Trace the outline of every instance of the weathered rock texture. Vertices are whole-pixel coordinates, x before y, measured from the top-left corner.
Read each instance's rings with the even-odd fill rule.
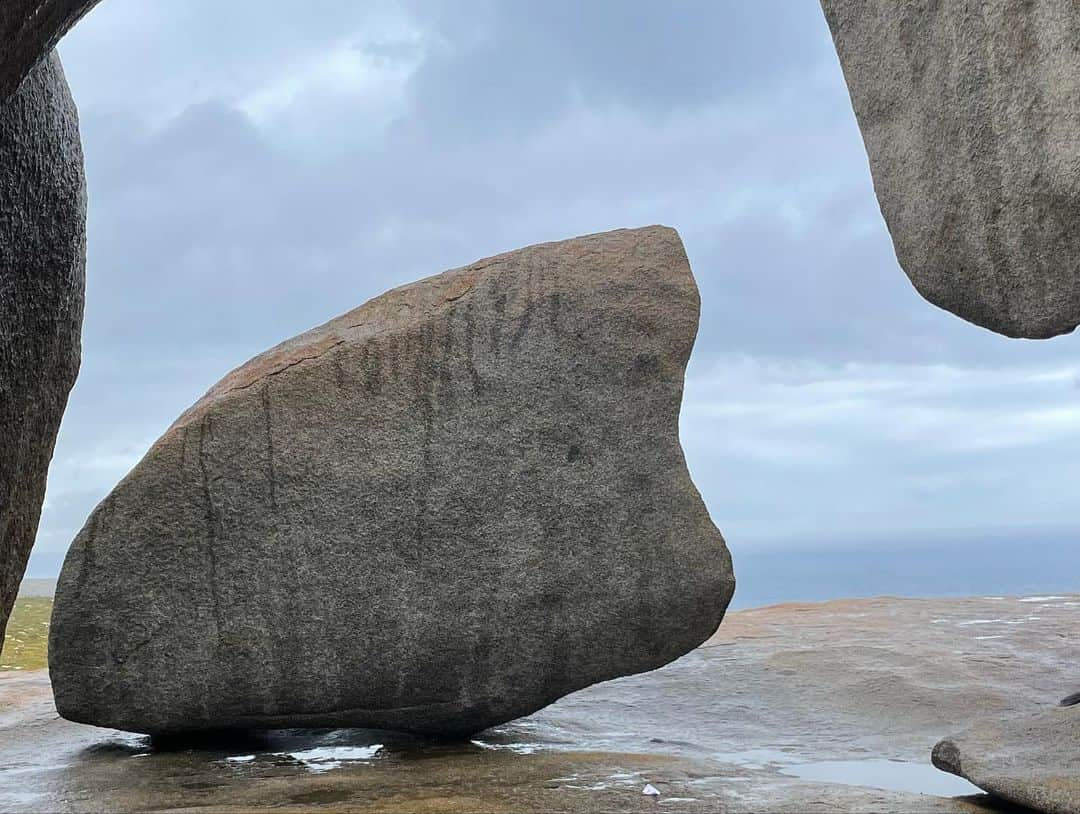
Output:
[[[30,72],[56,45],[65,33],[100,0],[0,0],[0,103],[9,98]]]
[[[1080,7],[1072,0],[936,0],[822,0],[866,147],[877,196],[901,266],[924,298],[972,322],[1011,337],[1045,338],[1073,330],[1080,321],[1080,95]]]
[[[659,667],[695,647],[717,628],[734,587],[729,556],[686,470],[677,432],[684,371],[696,332],[700,302],[681,242],[673,229],[653,227],[530,247],[399,288],[259,356],[228,375],[180,418],[93,513],[71,547],[60,578],[50,637],[50,667],[58,711],[70,720],[154,734],[216,728],[359,726],[458,736],[530,713],[565,694],[602,680]]]
[[[76,112],[58,58],[54,53],[36,67],[15,95],[0,105],[0,643],[36,534],[45,488],[47,472],[61,418],[79,367],[85,260],[85,181]]]
[[[1074,814],[1080,810],[1080,706],[1050,709],[1032,716],[978,724],[960,735],[940,741],[933,750],[932,761],[938,768],[966,778],[989,793],[1026,807],[1049,814]]]

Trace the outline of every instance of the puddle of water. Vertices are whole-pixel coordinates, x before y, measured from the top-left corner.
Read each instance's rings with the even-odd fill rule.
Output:
[[[940,771],[931,765],[883,759],[825,761],[790,765],[780,769],[781,773],[807,780],[861,786],[891,791],[925,794],[947,797],[981,794],[981,790],[962,778]]]
[[[509,750],[518,754],[527,755],[535,753],[541,748],[538,744],[521,742],[503,743],[492,742],[475,739],[470,742],[476,746],[486,749],[496,750],[501,749]]]
[[[39,792],[5,791],[1,799],[5,806],[9,803],[16,805],[24,805],[31,806],[35,804],[39,804],[46,795]]]
[[[771,768],[783,774],[805,780],[866,787],[892,791],[934,795],[943,797],[982,794],[981,790],[964,779],[941,771],[933,765],[876,758],[803,762],[794,754],[774,749],[754,749],[738,752],[712,754],[715,759],[753,769]]]
[[[299,762],[309,771],[313,773],[321,773],[339,768],[345,763],[361,761],[365,762],[373,759],[383,748],[382,743],[361,747],[318,747],[300,751],[273,753],[279,756],[289,757]]]

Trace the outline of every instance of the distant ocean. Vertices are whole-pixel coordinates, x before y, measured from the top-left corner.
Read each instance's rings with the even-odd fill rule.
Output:
[[[1080,592],[1080,532],[1011,532],[979,536],[945,536],[889,541],[871,540],[864,544],[825,545],[818,547],[740,546],[738,540],[729,539],[738,584],[731,608],[744,608],[794,601],[817,601],[850,597],[1017,596]]]
[[[798,601],[823,601],[829,599],[880,596],[922,597],[945,596],[1020,596],[1080,592],[1080,532],[1011,532],[991,535],[955,535],[888,541],[809,546],[751,545],[729,538],[738,583],[732,609]],[[19,594],[52,596],[56,579],[25,579]]]

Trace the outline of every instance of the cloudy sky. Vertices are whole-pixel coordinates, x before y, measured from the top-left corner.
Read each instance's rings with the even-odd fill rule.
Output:
[[[88,282],[83,365],[59,439],[31,575],[51,576],[87,514],[172,420],[224,373],[266,347],[353,307],[389,287],[522,245],[620,227],[664,223],[680,230],[703,295],[702,329],[689,374],[682,433],[693,474],[735,554],[780,546],[882,545],[931,538],[941,543],[1006,529],[1024,539],[1036,531],[1072,534],[1080,479],[1080,356],[1076,336],[1040,343],[1000,339],[920,300],[898,267],[875,201],[864,150],[817,0],[633,2],[629,0],[306,0],[302,3],[259,0],[106,0],[62,42],[61,52],[81,115],[90,193]]]

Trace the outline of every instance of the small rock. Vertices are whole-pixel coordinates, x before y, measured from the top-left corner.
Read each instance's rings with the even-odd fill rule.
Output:
[[[987,792],[1010,802],[1049,814],[1074,814],[1080,810],[1080,706],[1052,708],[1032,716],[1005,720],[981,722],[961,734],[940,741],[933,749],[931,762],[941,770],[964,777]]]
[[[661,792],[657,788],[651,784],[646,784],[642,792],[643,795],[650,796],[660,796]]]

